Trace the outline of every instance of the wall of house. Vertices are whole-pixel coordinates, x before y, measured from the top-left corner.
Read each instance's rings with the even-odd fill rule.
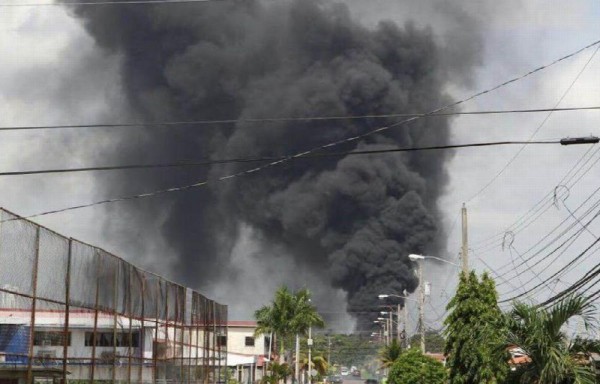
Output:
[[[255,329],[251,327],[244,328],[240,327],[228,327],[227,344],[227,348],[228,352],[252,355],[261,355],[265,354],[265,335],[254,337],[254,333]],[[246,346],[246,337],[253,337],[254,339],[254,346]]]

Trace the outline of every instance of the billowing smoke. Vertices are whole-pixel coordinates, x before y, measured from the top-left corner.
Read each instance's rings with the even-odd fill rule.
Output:
[[[144,121],[175,121],[411,113],[426,112],[450,101],[443,91],[452,72],[443,66],[444,59],[430,30],[385,21],[370,29],[352,20],[346,6],[325,1],[297,0],[271,2],[248,0],[183,4],[84,6],[72,8],[102,49],[120,56],[122,85],[132,118]],[[444,166],[451,152],[428,152],[295,160],[264,171],[134,205],[139,226],[160,225],[164,237],[177,256],[174,266],[178,281],[202,289],[224,280],[242,290],[247,286],[230,254],[243,228],[248,228],[260,250],[251,256],[270,266],[273,274],[284,273],[278,280],[298,285],[302,284],[287,265],[299,266],[333,289],[319,289],[316,299],[323,304],[336,296],[334,288],[345,290],[350,312],[373,307],[377,293],[411,291],[417,286],[407,254],[434,250],[441,234],[436,204],[448,177]],[[363,119],[298,121],[201,125],[180,127],[147,128],[120,132],[113,152],[102,157],[118,163],[132,163],[290,155],[393,122],[393,120]],[[254,165],[229,164],[195,169],[125,173],[104,180],[100,185],[113,196],[179,185],[236,172]],[[420,120],[335,149],[340,150],[367,149],[447,144],[450,133],[446,118]],[[462,71],[474,64],[466,57]],[[453,57],[453,67],[460,68],[457,57]],[[130,209],[120,204],[115,210]]]

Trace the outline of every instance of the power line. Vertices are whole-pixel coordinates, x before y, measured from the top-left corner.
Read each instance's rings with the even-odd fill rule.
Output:
[[[474,249],[483,252],[488,251],[499,246],[506,233],[511,232],[515,235],[524,230],[540,218],[546,211],[552,207],[552,200],[555,188],[552,189],[532,207],[502,232],[474,243],[480,245]],[[557,185],[565,185],[568,187],[573,187],[589,172],[600,159],[600,156],[588,166],[588,165],[600,151],[600,147],[597,147],[589,157],[587,157],[594,147],[590,146],[589,148],[565,174]],[[577,178],[574,182],[573,180],[583,168],[588,167]]]
[[[467,200],[467,203],[471,202],[489,188],[508,168],[524,150],[528,146],[525,143],[505,165],[499,172],[486,183],[483,187]],[[589,58],[580,70],[576,76],[564,92],[554,107],[557,108],[567,95],[588,66],[600,48],[598,45]],[[528,140],[532,140],[535,137],[552,115],[553,111],[549,111],[545,118],[542,121],[530,136]]]
[[[542,262],[567,245],[567,246],[558,256],[562,255],[572,244],[575,238],[580,236],[583,232],[584,229],[579,229],[577,232],[569,237],[541,259],[534,264],[538,265]],[[564,236],[568,234],[576,225],[576,223],[572,223],[541,249],[526,259],[526,262],[532,261],[535,258]],[[524,254],[527,254],[540,244],[547,238],[556,231],[561,228],[563,224],[567,223],[567,218],[566,218],[535,244],[528,249]],[[583,218],[592,213],[600,204],[600,200],[598,200],[580,217]],[[575,211],[576,212],[584,206],[600,189],[599,187],[580,205],[579,205]],[[499,277],[504,277],[512,270],[507,270],[502,273],[494,272]],[[598,212],[586,225],[587,227],[598,217]],[[523,274],[526,270],[522,271],[517,271],[517,276]],[[499,283],[498,286],[500,286],[504,283]],[[500,268],[501,270],[505,268]]]
[[[552,278],[558,275],[560,272],[565,270],[586,254],[593,247],[600,242],[600,238],[598,238],[594,241],[564,267],[562,268],[552,276],[548,279],[545,280],[548,281]],[[508,302],[526,295],[527,293],[531,292],[535,289],[541,285],[539,285],[528,291],[528,292],[517,295],[510,298],[499,301],[499,303]],[[548,303],[564,294],[565,290],[569,290],[574,286],[571,286],[557,295],[553,296],[554,297],[548,300],[544,303]],[[577,284],[582,281],[580,278]],[[588,272],[587,276],[591,272]],[[547,305],[543,304],[541,305]]]
[[[138,164],[114,166],[105,166],[74,168],[64,168],[39,170],[0,172],[0,176],[17,176],[43,174],[70,173],[81,172],[122,170],[133,169],[169,168],[180,167],[190,167],[207,166],[219,164],[244,163],[274,161],[281,161],[290,159],[290,155],[281,157],[234,158],[230,159],[214,160],[200,162],[186,162],[155,164]],[[524,143],[520,141],[504,141],[502,142],[488,142],[439,146],[399,148],[395,148],[375,150],[367,150],[308,154],[300,157],[294,157],[294,160],[313,159],[332,157],[337,157],[355,155],[367,155],[419,151],[438,150],[506,145],[516,145]],[[561,141],[538,141],[531,144],[557,144]]]
[[[588,107],[548,108],[528,109],[498,110],[469,111],[428,114],[405,113],[385,114],[359,115],[322,116],[304,117],[277,117],[255,118],[229,119],[203,120],[179,121],[147,122],[100,123],[88,124],[69,124],[47,125],[21,126],[4,126],[0,127],[0,131],[36,130],[47,129],[77,129],[100,128],[121,128],[165,126],[222,125],[242,123],[270,123],[287,122],[349,120],[377,119],[394,118],[425,118],[464,115],[483,115],[506,114],[579,111],[600,110],[600,106],[590,106]]]
[[[109,5],[130,5],[153,4],[171,4],[194,3],[198,3],[222,1],[227,1],[225,0],[101,0],[99,1],[63,2],[55,3],[56,2],[48,3],[39,3],[41,2],[33,3],[0,3],[0,7],[25,7],[68,6]]]
[[[578,50],[561,57],[545,65],[536,68],[506,81],[495,86],[476,93],[455,102],[450,103],[433,110],[420,116],[413,117],[371,130],[355,136],[342,139],[312,148],[306,151],[298,153],[292,156],[250,169],[226,175],[216,179],[215,183],[261,171],[267,168],[279,165],[289,161],[300,157],[304,157],[317,151],[324,150],[343,144],[354,142],[367,137],[390,129],[402,125],[407,124],[422,118],[428,115],[433,115],[454,107],[458,106],[485,94],[489,93],[525,78],[574,56],[590,48],[600,44],[600,39]],[[28,218],[36,217],[104,204],[144,198],[172,192],[187,190],[207,185],[210,180],[204,180],[192,184],[155,191],[131,196],[103,200],[91,203],[38,213],[27,217]]]

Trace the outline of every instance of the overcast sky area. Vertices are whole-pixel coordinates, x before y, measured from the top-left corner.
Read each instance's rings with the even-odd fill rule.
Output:
[[[469,218],[470,263],[478,272],[493,269],[501,299],[513,297],[557,272],[595,240],[595,234],[600,234],[600,225],[592,222],[564,254],[539,261],[563,240],[551,245],[526,263],[522,263],[549,243],[556,235],[535,244],[563,221],[576,231],[580,225],[569,211],[579,218],[598,198],[592,195],[599,186],[598,146],[528,145],[493,183],[481,191],[506,165],[521,147],[511,146],[459,149],[446,165],[451,178],[438,203],[447,237],[446,254],[434,255],[457,263],[460,244],[460,206],[466,202]],[[128,120],[119,79],[119,57],[100,50],[78,20],[61,6],[40,7],[0,7],[0,126],[79,124]],[[431,28],[436,40],[445,47],[463,39],[481,39],[480,64],[462,78],[448,84],[446,90],[456,101],[542,66],[600,39],[600,3],[596,1],[484,1],[457,11],[440,1],[344,0],[354,18],[370,29],[383,19]],[[135,229],[128,224],[135,209],[120,210],[119,204],[141,204],[128,201],[41,217],[33,220],[60,233],[102,247],[146,269],[177,279],[171,272],[172,252],[157,228],[166,217],[155,217],[156,225]],[[545,108],[562,107],[600,107],[600,56],[594,47],[518,82],[463,104],[463,111]],[[0,171],[7,171],[114,164],[109,157],[101,164],[92,164],[113,144],[112,137],[119,128],[85,130],[0,131]],[[564,112],[501,115],[459,116],[451,119],[451,144],[489,141],[526,140],[542,125],[534,139],[556,139],[572,136],[599,135],[600,110]],[[98,184],[111,181],[111,174],[76,173],[55,175],[0,177],[0,206],[23,216],[111,197]],[[275,285],[285,282],[286,273],[304,276],[309,287],[317,277],[290,262],[281,270],[265,264],[263,276],[276,276],[270,286],[249,273],[238,275],[236,282],[222,281],[205,294],[230,306],[230,316],[238,319],[251,317],[251,308],[263,304]],[[425,318],[431,327],[439,328],[448,298],[456,287],[457,269],[427,261],[424,266],[426,278],[432,285]],[[536,291],[530,299],[541,300],[563,289],[598,263],[600,256],[592,247],[590,254],[556,282]],[[251,229],[243,228],[232,252],[240,270],[253,270],[257,249],[251,240]],[[344,312],[344,292],[338,291],[339,301],[329,307],[337,322],[328,326],[336,330],[350,330],[351,322]],[[512,224],[545,196],[545,209],[529,225],[510,230]],[[565,176],[574,174],[568,188],[556,188],[559,197],[555,204],[549,196]],[[0,0],[1,4],[18,4],[24,0]],[[591,219],[598,209],[593,209],[581,222]],[[161,197],[155,197],[148,204],[161,204]],[[417,310],[410,305],[411,317],[416,318]],[[577,212],[577,208],[591,196],[590,200]]]

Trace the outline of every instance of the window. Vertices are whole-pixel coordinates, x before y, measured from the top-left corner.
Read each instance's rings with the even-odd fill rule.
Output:
[[[34,346],[64,346],[65,334],[63,331],[34,331]],[[66,345],[69,346],[71,345],[71,332],[68,332],[66,339]]]
[[[131,347],[138,348],[140,343],[139,336],[139,332],[134,332],[130,334],[129,332],[120,332],[116,333],[116,335],[111,332],[96,332],[96,339],[95,346],[110,347],[114,346],[121,347],[129,347],[131,340]],[[85,332],[85,346],[94,346],[94,332]]]
[[[245,346],[251,347],[255,346],[255,338],[253,337],[245,337]]]
[[[217,347],[225,347],[227,344],[227,336],[223,335],[218,335],[217,338]]]

